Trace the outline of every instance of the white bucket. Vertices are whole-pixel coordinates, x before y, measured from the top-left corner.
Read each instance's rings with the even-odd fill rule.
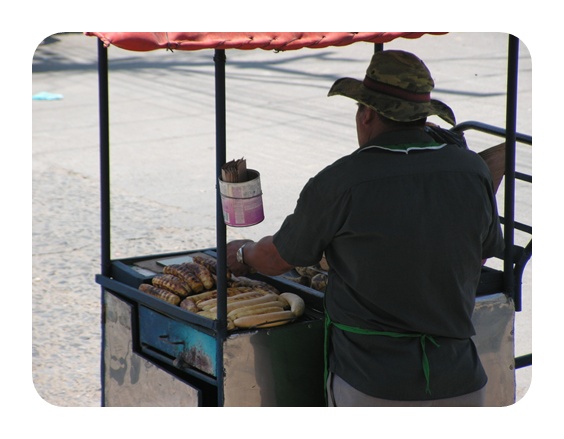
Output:
[[[225,182],[219,179],[219,184],[225,225],[239,227],[245,227],[254,225],[260,223],[264,218],[262,195],[259,172],[248,168],[247,174],[250,179],[249,181],[238,183],[231,183]]]

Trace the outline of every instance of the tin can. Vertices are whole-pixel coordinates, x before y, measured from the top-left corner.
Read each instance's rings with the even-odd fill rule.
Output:
[[[264,216],[260,178],[260,172],[248,168],[247,173],[249,180],[245,182],[233,183],[224,182],[219,178],[219,183],[224,221],[226,225],[236,227],[247,227],[263,222]]]

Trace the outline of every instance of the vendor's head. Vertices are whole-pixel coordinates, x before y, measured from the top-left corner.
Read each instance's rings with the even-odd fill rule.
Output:
[[[329,91],[328,96],[340,95],[348,97],[357,101],[361,108],[368,107],[386,119],[400,123],[416,123],[420,121],[425,121],[428,116],[437,115],[452,125],[456,123],[453,111],[446,104],[431,98],[431,92],[434,87],[434,82],[428,69],[422,61],[414,55],[405,51],[393,50],[377,51],[373,56],[364,79],[342,78],[336,81]]]

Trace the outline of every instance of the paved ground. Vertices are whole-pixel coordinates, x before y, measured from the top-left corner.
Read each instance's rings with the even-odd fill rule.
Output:
[[[98,144],[98,98],[96,39],[78,34],[60,34],[47,38],[37,49],[33,61],[33,95],[43,92],[62,95],[57,100],[33,100],[33,232],[32,375],[36,391],[49,403],[59,406],[100,406],[100,287],[93,280],[99,269],[100,236]],[[133,53],[112,47],[109,51],[112,190],[112,258],[136,256],[215,246],[215,201],[214,186],[215,141],[213,51]],[[261,171],[266,221],[248,229],[229,229],[229,239],[241,236],[257,238],[275,231],[294,204],[299,192],[307,178],[355,146],[354,104],[344,98],[325,96],[333,81],[342,76],[362,77],[373,47],[364,43],[344,48],[280,53],[261,51],[227,51],[227,159],[246,157],[248,166]],[[459,34],[393,42],[385,47],[407,49],[418,54],[432,70],[437,86],[435,97],[450,103],[459,121],[474,120],[504,126],[506,34]],[[521,46],[518,131],[530,134],[532,127],[531,59],[526,47]],[[516,315],[516,355],[531,353],[531,262],[524,274],[523,311]],[[532,202],[530,186],[517,187],[517,219],[530,225]],[[517,396],[522,399],[530,383],[532,368],[517,371]],[[532,160],[531,148],[518,146],[518,169],[530,173]],[[475,151],[494,144],[498,140],[478,135],[467,135]],[[517,242],[525,243],[528,237],[517,236]]]

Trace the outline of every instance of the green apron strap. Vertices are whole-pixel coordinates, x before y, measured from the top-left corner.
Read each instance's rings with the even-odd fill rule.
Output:
[[[380,331],[370,330],[346,325],[334,322],[331,320],[327,312],[325,312],[325,319],[324,326],[325,330],[324,345],[324,358],[325,364],[324,375],[325,395],[327,395],[326,386],[328,375],[328,360],[329,350],[330,328],[332,325],[344,331],[364,335],[373,335],[386,336],[396,338],[403,338],[407,337],[412,338],[419,338],[422,351],[422,365],[423,371],[426,381],[426,393],[431,394],[430,387],[430,368],[426,350],[426,339],[430,340],[436,347],[441,347],[432,336],[427,334],[413,333],[401,333],[389,331]]]

